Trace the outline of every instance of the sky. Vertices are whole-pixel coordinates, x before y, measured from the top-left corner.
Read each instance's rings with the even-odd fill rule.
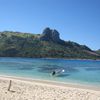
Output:
[[[0,0],[0,31],[15,31],[24,32],[35,33],[37,34],[42,32],[44,28],[49,27],[52,29],[57,29],[60,34],[61,39],[68,41],[73,41],[78,43],[82,45],[86,45],[92,49],[93,50],[95,50],[100,49],[100,0]]]

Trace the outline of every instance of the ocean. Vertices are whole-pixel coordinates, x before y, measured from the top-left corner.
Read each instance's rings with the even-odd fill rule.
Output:
[[[89,85],[100,86],[100,61],[92,60],[73,60],[59,59],[35,58],[22,58],[0,57],[0,75],[14,76],[19,77],[29,78],[36,79],[40,79],[52,81],[62,82],[66,83],[69,82],[74,83],[78,84],[77,83],[85,85]],[[64,72],[59,74],[56,76],[52,76],[51,73],[55,70],[64,70]]]

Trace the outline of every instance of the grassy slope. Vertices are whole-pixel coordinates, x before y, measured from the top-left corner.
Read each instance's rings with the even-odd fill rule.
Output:
[[[96,59],[100,58],[99,54],[97,55],[89,53],[94,51],[91,51],[88,47],[79,45],[79,44],[72,42],[65,42],[65,45],[59,44],[60,43],[55,43],[51,41],[42,41],[39,39],[40,35],[38,33],[38,35],[26,33],[12,32],[1,32],[0,35],[0,56],[6,56],[23,57],[48,57],[52,58],[50,57],[57,58],[73,58],[90,59]]]

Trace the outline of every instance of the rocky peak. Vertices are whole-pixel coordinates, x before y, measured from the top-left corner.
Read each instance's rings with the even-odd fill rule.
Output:
[[[41,40],[50,41],[57,42],[61,41],[60,37],[59,36],[59,32],[57,30],[53,29],[53,30],[47,27],[47,28],[44,29],[41,37],[40,38]]]
[[[51,33],[51,29],[48,27],[44,29],[42,33],[43,34],[50,34]]]

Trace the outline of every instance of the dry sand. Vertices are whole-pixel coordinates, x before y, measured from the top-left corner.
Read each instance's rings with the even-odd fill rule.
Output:
[[[77,86],[61,84],[52,82],[44,81],[38,80],[40,81],[36,80],[23,79],[21,78],[0,76],[0,100],[100,100],[100,90],[96,91],[98,90],[87,89],[83,87],[82,88]],[[12,81],[11,84],[10,92],[9,90],[8,92],[9,83],[10,79]]]

